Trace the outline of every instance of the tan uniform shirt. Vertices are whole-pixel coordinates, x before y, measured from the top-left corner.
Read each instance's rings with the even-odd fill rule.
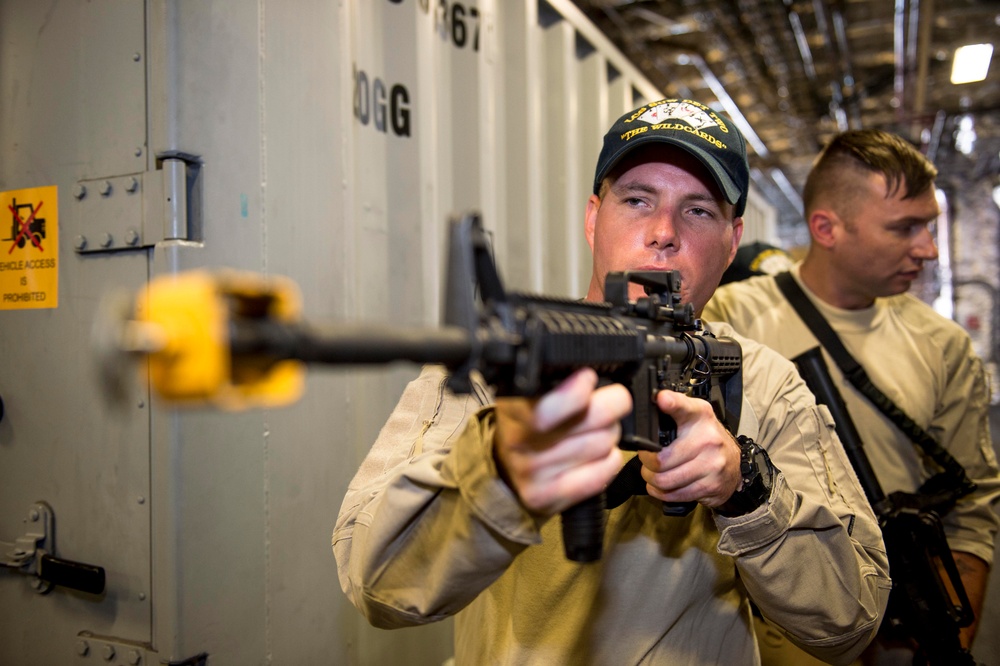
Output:
[[[1000,479],[991,441],[988,418],[989,388],[981,360],[974,353],[969,337],[962,328],[909,294],[877,299],[875,305],[863,310],[844,310],[824,304],[799,280],[799,284],[834,329],[851,355],[865,368],[873,383],[956,458],[979,489],[942,518],[951,549],[971,553],[992,564],[999,519],[991,506],[1000,495]],[[742,334],[766,344],[789,359],[820,345],[784,297],[771,276],[764,276],[720,287],[702,315],[708,320],[729,322]],[[831,357],[824,352],[827,365],[864,443],[864,450],[886,495],[897,490],[914,491],[935,471],[925,466],[922,455],[909,438],[845,379]],[[791,272],[798,279],[798,264]]]
[[[527,512],[497,473],[491,451],[493,417],[488,394],[460,398],[447,393],[441,368],[429,367],[409,386],[347,491],[332,539],[343,590],[374,626],[393,627],[427,623],[455,614],[457,664],[759,664],[747,598],[749,593],[765,615],[808,650],[834,663],[849,663],[874,636],[888,596],[887,560],[878,526],[835,436],[828,411],[817,407],[790,363],[758,344],[740,338],[744,348],[744,405],[740,431],[764,446],[781,472],[768,503],[744,517],[726,519],[699,505],[687,518],[664,517],[658,501],[639,495],[609,513],[602,560],[585,565],[564,558],[559,518],[544,521]],[[729,336],[731,329],[722,325],[716,333]]]

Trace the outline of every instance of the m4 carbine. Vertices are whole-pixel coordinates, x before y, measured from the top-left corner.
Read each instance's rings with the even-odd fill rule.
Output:
[[[230,273],[196,273],[155,279],[133,309],[129,301],[108,299],[95,331],[104,382],[110,393],[122,392],[122,358],[137,354],[149,357],[150,383],[163,398],[181,404],[209,404],[234,409],[285,404],[299,397],[305,364],[364,365],[403,361],[444,364],[449,370],[448,388],[457,393],[471,392],[471,374],[477,371],[499,396],[541,396],[579,368],[592,367],[604,383],[619,382],[631,390],[635,410],[622,421],[621,449],[658,451],[676,437],[676,425],[654,405],[656,391],[671,390],[710,401],[717,417],[733,432],[738,426],[742,402],[742,350],[736,341],[704,332],[690,305],[680,305],[680,278],[677,272],[612,273],[607,276],[604,303],[586,302],[507,292],[499,278],[479,216],[472,214],[451,222],[443,328],[433,329],[366,325],[309,325],[298,320],[298,293],[287,280]],[[603,493],[563,513],[563,533],[567,558],[585,563],[601,558],[605,514]],[[694,507],[694,503],[664,504],[664,514],[684,516]],[[647,296],[629,301],[629,284],[641,284]],[[614,487],[636,488],[635,480]]]

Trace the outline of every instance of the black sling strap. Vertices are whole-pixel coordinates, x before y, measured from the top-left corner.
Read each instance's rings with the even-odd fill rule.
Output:
[[[805,294],[789,271],[774,276],[778,287],[817,339],[826,349],[849,381],[895,424],[928,456],[933,459],[956,484],[957,497],[965,496],[975,490],[976,486],[968,477],[964,469],[945,449],[872,383],[863,367],[851,356],[827,321]]]

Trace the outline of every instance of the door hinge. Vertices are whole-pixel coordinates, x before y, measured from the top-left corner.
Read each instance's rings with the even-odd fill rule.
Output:
[[[76,184],[73,194],[76,205],[75,216],[76,226],[72,245],[77,253],[107,252],[149,247],[166,240],[181,240],[198,241],[202,239],[201,159],[195,155],[179,151],[168,151],[157,154],[155,170],[120,176],[82,180]]]

